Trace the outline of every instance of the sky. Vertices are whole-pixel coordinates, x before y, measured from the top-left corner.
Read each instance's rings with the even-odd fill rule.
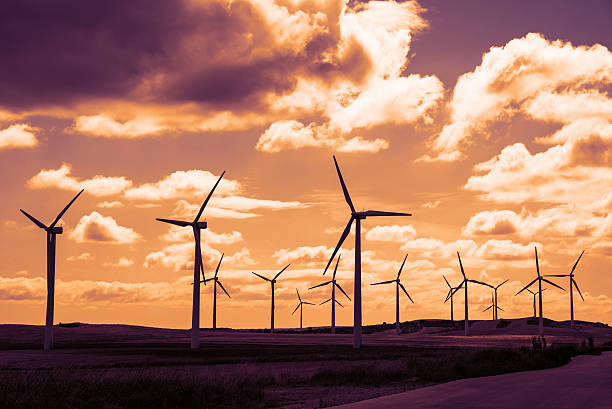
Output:
[[[391,285],[369,286],[374,282],[393,279],[407,253],[402,281],[415,303],[401,296],[401,320],[450,317],[443,275],[455,286],[462,280],[456,255],[459,250],[468,278],[496,284],[509,280],[499,291],[500,318],[529,317],[533,298],[528,294],[513,295],[536,276],[534,249],[537,245],[542,274],[567,274],[583,249],[585,253],[576,270],[576,279],[585,301],[574,295],[576,319],[612,323],[612,51],[612,3],[606,0],[576,1],[379,1],[309,0],[59,1],[7,1],[0,8],[0,167],[2,200],[0,204],[0,323],[43,324],[46,294],[45,233],[18,212],[21,208],[48,224],[82,187],[85,191],[63,217],[57,247],[55,322],[121,323],[176,328],[190,328],[194,245],[191,231],[154,221],[156,217],[191,220],[220,174],[227,171],[203,215],[209,227],[202,235],[204,269],[210,275],[224,253],[219,278],[232,297],[218,294],[217,322],[219,327],[264,328],[269,325],[270,285],[250,272],[271,276],[290,263],[276,284],[276,327],[298,326],[296,287],[304,300],[319,304],[331,296],[327,288],[307,289],[328,279],[321,274],[350,216],[332,160],[335,153],[357,211],[370,209],[413,213],[411,217],[372,217],[362,223],[363,323],[394,322],[395,292]],[[544,316],[558,320],[569,319],[569,294],[546,284]],[[353,292],[354,234],[343,244],[337,280],[350,296]],[[489,319],[491,294],[488,288],[472,285],[469,294],[470,318]],[[330,305],[304,307],[304,326],[330,325]],[[201,288],[201,327],[212,325],[211,285]],[[352,303],[340,297],[337,325],[352,325]],[[463,296],[455,300],[455,317],[463,317]],[[568,291],[567,277],[553,280]]]

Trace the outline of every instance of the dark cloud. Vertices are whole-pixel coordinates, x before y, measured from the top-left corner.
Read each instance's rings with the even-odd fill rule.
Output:
[[[221,109],[225,105],[234,109],[257,105],[264,92],[284,93],[291,90],[295,83],[295,75],[323,75],[335,71],[321,55],[337,50],[338,40],[337,20],[340,9],[337,4],[328,11],[328,32],[313,36],[302,50],[275,46],[273,33],[261,11],[246,0],[233,1],[213,0],[203,2],[154,0],[93,0],[89,1],[67,0],[10,0],[0,3],[0,56],[0,106],[10,109],[25,109],[39,106],[66,105],[96,98],[116,98],[155,102],[187,102],[210,103]],[[368,61],[361,49],[355,48],[349,64],[338,63],[336,70],[351,69],[351,76],[361,76]]]

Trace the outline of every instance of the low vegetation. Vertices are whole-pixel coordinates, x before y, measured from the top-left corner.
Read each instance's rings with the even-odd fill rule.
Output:
[[[409,384],[424,385],[465,378],[556,367],[568,363],[572,356],[580,354],[600,354],[602,350],[612,350],[612,343],[600,347],[565,347],[536,351],[526,348],[516,350],[504,349],[479,350],[378,347],[366,347],[358,351],[343,347],[327,347],[313,346],[297,347],[227,346],[214,356],[233,355],[236,360],[231,364],[216,365],[202,362],[203,356],[194,356],[191,365],[175,366],[175,356],[164,365],[160,360],[157,366],[81,368],[57,370],[0,370],[0,408],[160,408],[262,408],[278,405],[265,393],[275,388],[347,386],[362,387]],[[315,366],[313,370],[305,371],[299,363]],[[291,363],[282,365],[266,365],[265,363]],[[258,349],[261,355],[255,356]]]

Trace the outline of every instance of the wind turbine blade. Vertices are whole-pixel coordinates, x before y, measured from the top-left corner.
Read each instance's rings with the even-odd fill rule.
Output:
[[[448,293],[447,294],[446,298],[444,302],[445,303],[450,299],[451,295],[452,289],[449,289]]]
[[[505,311],[502,307],[498,306],[495,307],[500,310]]]
[[[297,305],[297,306],[292,313],[292,315],[300,308],[301,304],[301,303]]]
[[[493,289],[494,287],[492,285],[476,280],[475,280],[469,279],[471,280],[467,280],[467,281],[475,283],[489,287]]]
[[[191,224],[191,223],[184,221],[175,220],[159,218],[156,218],[157,221],[159,221],[175,225],[183,227],[190,226]]]
[[[397,212],[379,211],[373,210],[368,210],[364,212],[362,212],[365,216],[369,217],[378,216],[411,216],[413,215],[409,213]]]
[[[414,305],[414,302],[406,290],[404,286],[400,283],[398,283],[398,284],[410,300]]]
[[[289,264],[282,269],[282,270],[277,273],[273,279],[274,280],[275,280],[291,265]]]
[[[459,286],[454,288],[451,294],[451,297],[462,288],[466,280],[462,281],[459,285]]]
[[[21,209],[19,210],[29,219],[35,224],[42,229],[47,229],[47,226],[23,210]]]
[[[543,275],[543,277],[567,277],[571,275],[567,274],[565,275],[561,274],[546,274],[548,275]]]
[[[521,293],[523,291],[528,289],[528,287],[529,287],[539,279],[537,278],[535,279],[531,282],[518,292],[514,295],[517,295]],[[532,293],[533,295],[533,292]]]
[[[349,301],[352,301],[350,297],[348,295],[342,288],[338,283],[334,283],[339,290],[346,296]]]
[[[537,247],[536,245],[535,250],[536,265],[537,273],[538,277],[540,277],[539,267],[538,258]]]
[[[465,275],[461,260],[458,250],[457,252],[458,258],[460,266],[461,272],[464,278],[464,281],[467,280],[466,275]]]
[[[339,166],[335,157],[333,154],[333,158],[334,162],[339,178],[341,185],[345,198],[346,201],[350,208],[352,213],[354,213],[355,209],[352,202],[346,186],[341,173]]]
[[[408,254],[407,253],[402,263],[398,272],[397,279],[399,279],[403,268],[407,258]]]
[[[328,299],[325,301],[320,303],[319,305],[322,305],[332,300],[330,299],[332,298]]]
[[[492,305],[488,307],[481,312],[485,312],[493,307],[493,305]]]
[[[315,304],[308,302],[303,302],[303,304],[311,305],[315,305]]]
[[[308,289],[313,289],[315,288],[324,286],[329,284],[333,282],[332,281],[328,281],[311,287]]]
[[[215,277],[217,277],[218,273],[222,260],[224,256],[224,253],[222,253],[222,255],[220,259],[217,267],[216,268],[215,273]]]
[[[226,294],[230,299],[231,297],[222,284],[218,279],[217,282],[221,288]]]
[[[258,274],[258,273],[253,272],[251,273],[269,282],[273,280],[271,280],[263,276]]]
[[[443,274],[443,277],[445,281],[449,288],[453,288],[452,287],[448,281]]]
[[[527,289],[528,292],[534,295],[538,293],[536,293],[534,292],[529,289]]]
[[[197,223],[203,212],[203,211],[212,195],[214,191],[220,182],[223,177],[225,173],[225,171],[223,171],[223,172],[211,190],[200,208],[198,213],[196,217],[193,222],[193,223]]]
[[[574,274],[573,273],[577,265],[581,258],[584,253],[585,250],[584,249],[575,263],[572,269],[570,274]]]
[[[546,279],[541,279],[544,281],[564,291],[567,291],[564,288],[554,283],[553,282]]]
[[[296,291],[299,301],[302,302],[301,297],[300,297],[298,289],[296,287]]]
[[[390,281],[386,281],[369,284],[372,285],[378,285],[383,284],[394,283],[398,281],[396,280],[388,280]]]
[[[339,301],[335,300],[334,300],[340,307],[345,308],[343,306]]]
[[[509,281],[508,279],[504,281],[495,287],[495,289],[498,289],[499,288],[507,282]]]
[[[324,276],[325,274],[336,254],[350,232],[351,226],[351,225],[354,219],[352,215],[348,223],[343,232],[327,264],[323,273]]]
[[[203,267],[203,264],[200,259],[200,268],[202,276],[203,281],[206,286],[206,284],[207,280],[206,280]],[[215,276],[216,278],[216,275]]]
[[[335,278],[337,271],[338,266],[341,255],[342,254],[338,254],[337,262],[336,263],[333,274],[332,280],[335,280]]]
[[[575,280],[572,277],[572,282],[575,287],[577,290],[583,301],[584,301],[584,298],[581,293]]]
[[[65,213],[68,209],[76,200],[83,192],[84,190],[83,188],[64,208],[57,216],[54,221],[50,224],[49,229],[53,229],[53,228]]]

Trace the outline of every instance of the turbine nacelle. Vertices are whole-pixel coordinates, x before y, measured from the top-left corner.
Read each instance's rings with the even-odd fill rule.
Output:
[[[62,234],[63,232],[63,227],[59,226],[55,226],[47,231],[51,232],[49,233],[56,234]]]

